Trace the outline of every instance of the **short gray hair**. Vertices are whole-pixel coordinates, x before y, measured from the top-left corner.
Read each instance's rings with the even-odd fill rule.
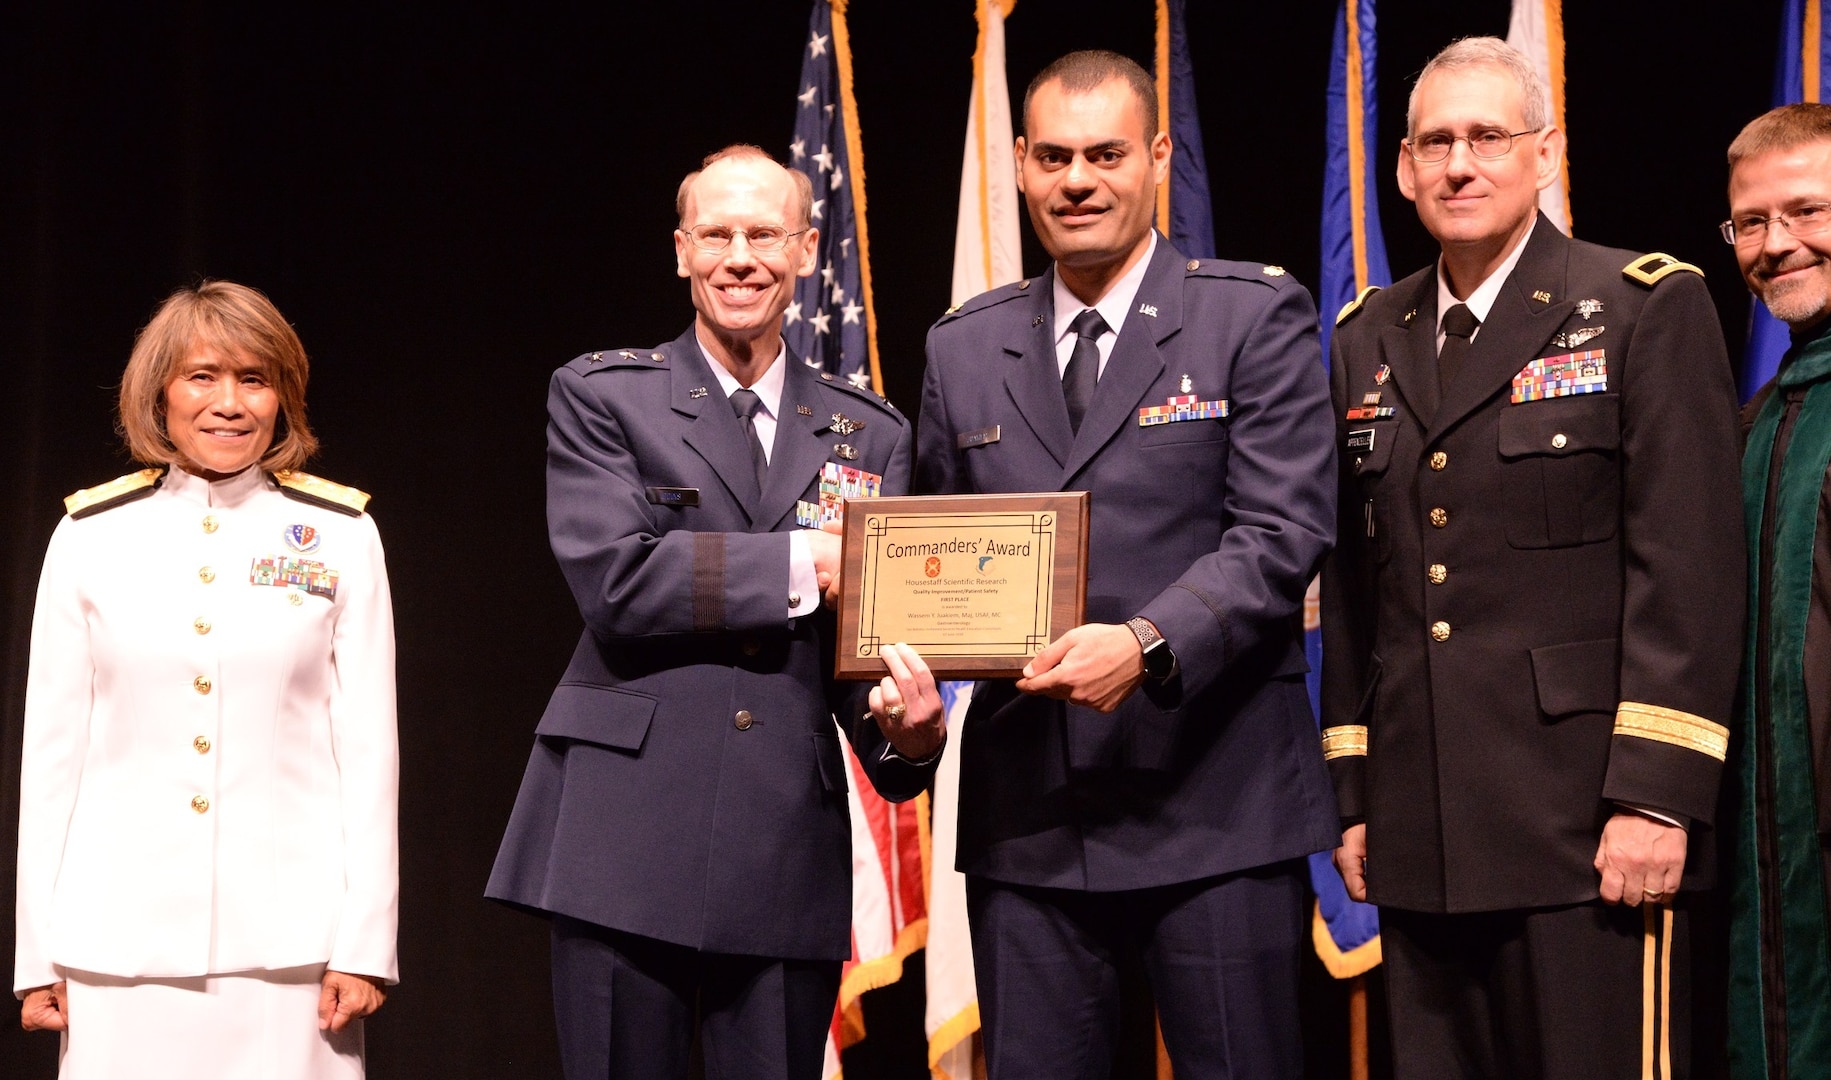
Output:
[[[1437,54],[1424,66],[1412,88],[1408,102],[1406,131],[1408,137],[1415,135],[1420,88],[1432,74],[1474,67],[1486,67],[1498,70],[1511,77],[1522,90],[1524,97],[1524,123],[1527,130],[1542,129],[1552,123],[1547,111],[1545,86],[1533,65],[1522,53],[1501,39],[1493,37],[1469,37],[1455,41]]]

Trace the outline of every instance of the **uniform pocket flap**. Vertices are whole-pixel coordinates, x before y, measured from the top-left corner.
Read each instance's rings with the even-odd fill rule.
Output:
[[[657,706],[656,698],[619,689],[583,684],[562,684],[554,692],[537,728],[538,736],[572,739],[632,751],[640,749]]]
[[[1498,450],[1503,459],[1535,455],[1563,456],[1583,451],[1614,451],[1620,446],[1620,404],[1618,394],[1591,394],[1560,399],[1511,405],[1501,410],[1498,428]]]
[[[1354,472],[1358,475],[1383,474],[1389,465],[1399,425],[1395,420],[1368,424],[1350,424],[1342,453],[1353,462]]]
[[[1549,717],[1561,717],[1579,713],[1615,713],[1619,703],[1619,672],[1618,639],[1600,639],[1535,648],[1530,653],[1540,710]]]

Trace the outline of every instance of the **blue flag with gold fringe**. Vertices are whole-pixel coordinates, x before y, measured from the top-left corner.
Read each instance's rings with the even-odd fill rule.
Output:
[[[1375,73],[1375,0],[1343,0],[1336,19],[1327,100],[1327,147],[1321,227],[1322,246],[1318,296],[1324,360],[1327,364],[1335,315],[1369,288],[1391,283],[1377,203],[1377,99]],[[1329,972],[1339,979],[1362,974],[1381,962],[1377,908],[1350,900],[1327,852],[1311,855],[1311,876],[1318,903],[1312,926],[1312,941]],[[1323,660],[1315,583],[1305,617],[1305,644],[1310,664],[1309,687],[1313,704],[1320,710],[1320,671]]]
[[[1157,225],[1183,254],[1199,258],[1212,258],[1216,255],[1210,195],[1184,17],[1185,0],[1157,0],[1156,79],[1161,124],[1170,136],[1173,149],[1169,180],[1158,188]]]
[[[1826,65],[1828,46],[1825,0],[1784,0],[1772,96],[1773,105],[1824,101],[1822,75]],[[1787,325],[1773,316],[1759,299],[1751,296],[1748,332],[1739,387],[1741,400],[1746,401],[1775,376],[1790,339]]]

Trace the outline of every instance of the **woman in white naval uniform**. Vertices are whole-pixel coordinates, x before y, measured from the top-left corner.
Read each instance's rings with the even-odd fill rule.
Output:
[[[47,550],[33,627],[22,762],[15,985],[25,1026],[63,1031],[60,1077],[293,1078],[362,1076],[362,1018],[381,1004],[384,986],[397,981],[397,756],[392,618],[381,545],[362,493],[295,472],[316,447],[305,421],[306,356],[292,328],[258,291],[219,280],[173,294],[139,336],[121,386],[121,426],[133,456],[154,467],[73,496]]]

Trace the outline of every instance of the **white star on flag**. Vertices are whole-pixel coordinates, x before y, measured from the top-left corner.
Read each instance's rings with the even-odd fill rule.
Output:
[[[791,160],[797,162],[806,156],[806,144],[802,139],[798,138],[792,142],[790,147],[792,156]]]
[[[818,92],[817,86],[809,85],[803,94],[799,95],[797,99],[803,107],[813,106]]]
[[[826,203],[826,200],[815,200],[810,209],[810,215],[813,220],[820,220],[823,215],[823,209]]]
[[[826,54],[826,45],[831,36],[816,34],[811,35],[809,47],[811,58]]]
[[[813,160],[818,164],[820,171],[824,172],[830,170],[833,166],[833,156],[827,146],[823,144],[819,153],[813,156]]]
[[[863,390],[871,390],[869,374],[862,369],[849,373],[846,377],[848,382],[856,388]]]
[[[808,320],[817,333],[823,335],[829,333],[831,316],[826,311],[819,311]]]
[[[863,313],[864,308],[855,301],[847,304],[841,309],[843,313],[842,324],[859,324],[859,316]]]
[[[792,325],[803,320],[803,303],[797,302],[788,306],[784,312],[784,326]]]
[[[830,190],[837,190],[843,181],[843,169],[837,167],[833,170],[829,185]]]

